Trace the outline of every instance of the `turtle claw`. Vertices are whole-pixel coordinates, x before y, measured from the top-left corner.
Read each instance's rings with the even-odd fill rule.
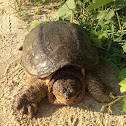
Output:
[[[17,106],[17,110],[20,112],[21,116],[22,119],[24,115],[26,115],[30,118],[32,119],[34,114],[36,114],[38,108],[37,105],[38,107],[37,103],[29,102],[25,97],[21,97],[23,98],[20,98]]]
[[[33,103],[29,105],[28,108],[28,115],[32,120],[33,116],[34,115],[35,115],[37,111],[38,107],[37,108],[37,103]]]

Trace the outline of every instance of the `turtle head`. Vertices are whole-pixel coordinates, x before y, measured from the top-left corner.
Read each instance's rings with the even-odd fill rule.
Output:
[[[63,75],[56,79],[53,85],[53,93],[58,101],[59,101],[64,104],[67,104],[68,105],[73,103],[74,102],[81,91],[81,88],[82,84],[80,80],[76,77],[72,75]]]

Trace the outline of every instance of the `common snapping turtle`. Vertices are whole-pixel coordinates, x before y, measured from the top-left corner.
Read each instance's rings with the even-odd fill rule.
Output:
[[[27,76],[28,89],[25,91],[19,100],[17,107],[17,109],[22,111],[22,114],[30,114],[31,117],[36,113],[37,109],[37,103],[47,96],[50,103],[57,104],[61,104],[70,105],[79,102],[83,97],[87,88],[89,92],[98,102],[110,102],[114,97],[114,93],[109,89],[104,86],[99,78],[95,76],[95,72],[89,71],[94,68],[99,62],[99,58],[96,50],[91,43],[88,37],[85,33],[83,28],[76,24],[71,23],[64,21],[56,21],[54,22],[50,22],[45,24],[41,24],[32,30],[27,36],[24,42],[23,47],[22,64],[26,72]]]

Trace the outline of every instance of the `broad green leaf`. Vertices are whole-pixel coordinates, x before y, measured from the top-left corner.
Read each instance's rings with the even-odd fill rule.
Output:
[[[71,10],[67,11],[67,12],[64,18],[65,18],[65,20],[71,21],[73,16],[72,10]]]
[[[40,24],[38,20],[34,20],[32,24],[27,26],[26,28],[29,32],[34,28],[38,26]]]
[[[123,110],[122,111],[126,112],[126,98],[123,99],[124,103]]]
[[[118,84],[122,87],[120,87],[120,91],[121,93],[126,92],[126,78],[123,80]]]
[[[35,27],[32,25],[28,25],[26,28],[29,32]]]
[[[73,11],[76,7],[75,2],[74,0],[67,0],[62,7],[63,8],[59,8],[57,12],[58,17],[62,19],[62,20],[66,19],[65,20],[71,19],[69,20],[73,19],[70,17],[74,14],[70,14],[72,13],[72,9]]]
[[[64,5],[68,7],[69,9],[73,9],[72,10],[76,8],[76,5],[74,0],[67,0]]]
[[[103,41],[107,38],[107,36],[106,32],[98,32],[98,34],[99,36],[97,37]]]
[[[90,34],[90,39],[94,42],[97,47],[101,47],[102,43],[101,39],[98,38],[98,33],[95,31],[91,31]]]
[[[63,9],[63,7],[59,9],[58,9],[57,14],[59,17],[66,16],[64,15],[68,12],[66,11],[69,11],[69,9],[65,7]]]
[[[95,30],[94,30],[90,32],[90,36],[94,38],[94,37],[97,38],[98,34]]]
[[[105,10],[102,11],[101,10],[97,16],[97,19],[101,19],[103,16],[105,12]]]
[[[34,20],[33,22],[33,26],[36,27],[41,23],[37,20]]]
[[[83,3],[79,0],[77,0],[77,4],[81,7],[83,7]]]
[[[102,31],[97,32],[94,30],[90,32],[91,36],[97,38],[104,40],[105,40],[104,37],[106,38],[107,36],[106,32]]]
[[[105,17],[106,20],[110,20],[115,14],[113,9],[110,9],[110,11],[108,13]]]
[[[100,48],[102,44],[102,41],[100,39],[91,37],[91,39],[95,44],[96,46]]]
[[[101,7],[113,1],[114,0],[95,0],[97,1],[93,4],[89,5],[88,9],[92,9]]]
[[[119,77],[119,79],[124,80],[126,77],[126,68],[125,68],[120,72]]]
[[[126,44],[123,46],[122,47],[124,52],[126,53]]]

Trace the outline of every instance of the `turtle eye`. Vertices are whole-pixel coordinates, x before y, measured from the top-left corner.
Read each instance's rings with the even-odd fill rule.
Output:
[[[63,93],[64,93],[68,90],[66,88],[63,88]]]

